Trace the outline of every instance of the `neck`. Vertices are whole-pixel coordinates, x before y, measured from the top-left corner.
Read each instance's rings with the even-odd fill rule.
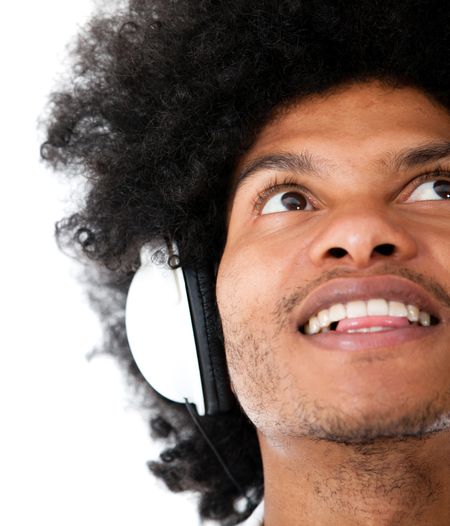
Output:
[[[265,493],[265,515],[264,526],[392,526],[421,525],[446,526],[450,523],[450,432],[441,432],[421,439],[413,438],[400,440],[382,439],[367,445],[347,445],[304,438],[286,439],[274,442],[259,434],[264,469]]]

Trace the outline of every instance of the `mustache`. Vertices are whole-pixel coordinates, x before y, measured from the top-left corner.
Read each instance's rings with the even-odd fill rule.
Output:
[[[333,279],[345,277],[368,277],[388,274],[405,278],[427,290],[430,293],[441,303],[450,309],[450,294],[444,287],[433,278],[409,269],[402,269],[385,267],[378,272],[369,274],[358,274],[353,270],[340,268],[332,269],[321,274],[319,277],[308,282],[304,285],[296,288],[289,294],[281,298],[276,305],[273,313],[278,322],[279,329],[286,324],[288,317],[293,310],[305,300],[308,295],[321,285]]]

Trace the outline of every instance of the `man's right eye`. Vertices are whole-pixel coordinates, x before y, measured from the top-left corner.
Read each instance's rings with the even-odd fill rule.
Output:
[[[305,195],[298,191],[293,190],[286,192],[278,192],[269,199],[265,203],[261,210],[261,215],[281,212],[294,211],[307,211],[314,210],[314,208]]]

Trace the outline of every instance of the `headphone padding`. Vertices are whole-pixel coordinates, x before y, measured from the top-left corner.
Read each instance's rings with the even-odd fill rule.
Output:
[[[205,266],[196,268],[190,267],[182,267],[183,271],[193,326],[205,402],[206,414],[213,415],[230,410],[233,406],[234,396],[231,390],[222,338],[218,311],[215,296],[215,279],[213,269]]]

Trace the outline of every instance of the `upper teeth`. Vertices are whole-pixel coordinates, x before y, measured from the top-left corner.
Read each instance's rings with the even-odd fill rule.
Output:
[[[365,301],[361,300],[349,302],[345,304],[339,303],[333,305],[327,309],[323,309],[309,319],[305,326],[305,334],[315,334],[319,332],[328,330],[330,324],[346,318],[354,318],[368,316],[386,316],[407,317],[410,322],[418,322],[424,326],[430,325],[430,314],[424,311],[420,311],[416,306],[403,303],[398,301],[387,301],[383,299],[376,298]]]

